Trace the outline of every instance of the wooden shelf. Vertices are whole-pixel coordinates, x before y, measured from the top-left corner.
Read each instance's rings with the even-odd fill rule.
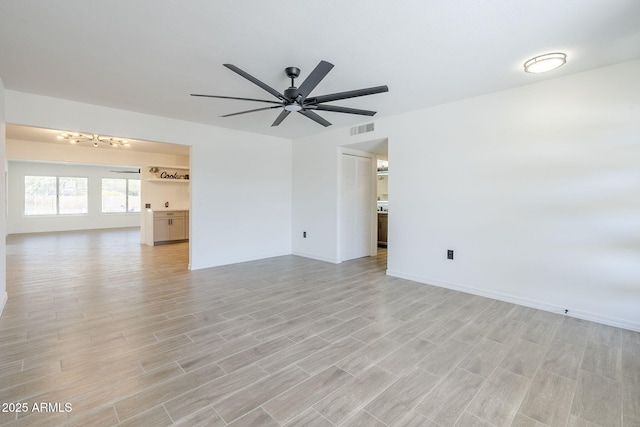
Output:
[[[165,165],[148,165],[147,168],[158,167],[156,168],[163,169],[173,169],[183,170],[187,170],[191,169],[187,166],[166,165]]]
[[[187,179],[180,179],[162,178],[151,178],[146,180],[149,182],[168,182],[183,183],[187,183],[191,180]]]

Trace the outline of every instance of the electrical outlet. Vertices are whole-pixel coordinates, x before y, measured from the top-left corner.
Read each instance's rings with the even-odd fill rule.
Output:
[[[307,232],[305,231],[303,231],[303,238],[307,238]]]
[[[452,260],[454,259],[454,251],[452,250],[447,250],[447,259]]]

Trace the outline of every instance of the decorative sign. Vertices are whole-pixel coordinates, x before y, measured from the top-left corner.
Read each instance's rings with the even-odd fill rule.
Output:
[[[163,179],[181,179],[178,173],[179,172],[176,172],[172,174],[170,174],[165,171],[163,171],[160,176]],[[182,179],[184,179],[183,177]]]

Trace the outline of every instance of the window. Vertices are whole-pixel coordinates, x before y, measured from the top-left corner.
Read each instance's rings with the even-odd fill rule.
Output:
[[[55,215],[84,214],[88,213],[88,178],[84,177],[31,176],[25,176],[25,188],[24,192],[25,198],[24,213],[27,216],[46,215]]]
[[[113,213],[136,212],[140,212],[140,179],[107,178],[102,178],[102,213]]]

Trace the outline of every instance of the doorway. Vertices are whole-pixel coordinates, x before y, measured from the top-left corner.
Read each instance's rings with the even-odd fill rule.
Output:
[[[382,256],[386,263],[387,246],[378,245],[379,229],[378,217],[380,207],[388,214],[388,186],[384,189],[385,200],[378,200],[378,180],[379,176],[378,165],[379,160],[388,161],[388,138],[382,138],[348,145],[339,148],[339,201],[338,252],[340,262],[356,258],[368,256]],[[359,178],[358,184],[354,182],[356,174]],[[368,175],[363,176],[366,168]],[[358,189],[358,196],[353,192]],[[381,173],[388,174],[388,170]],[[346,156],[359,158],[354,159]],[[368,160],[358,160],[364,158]]]

